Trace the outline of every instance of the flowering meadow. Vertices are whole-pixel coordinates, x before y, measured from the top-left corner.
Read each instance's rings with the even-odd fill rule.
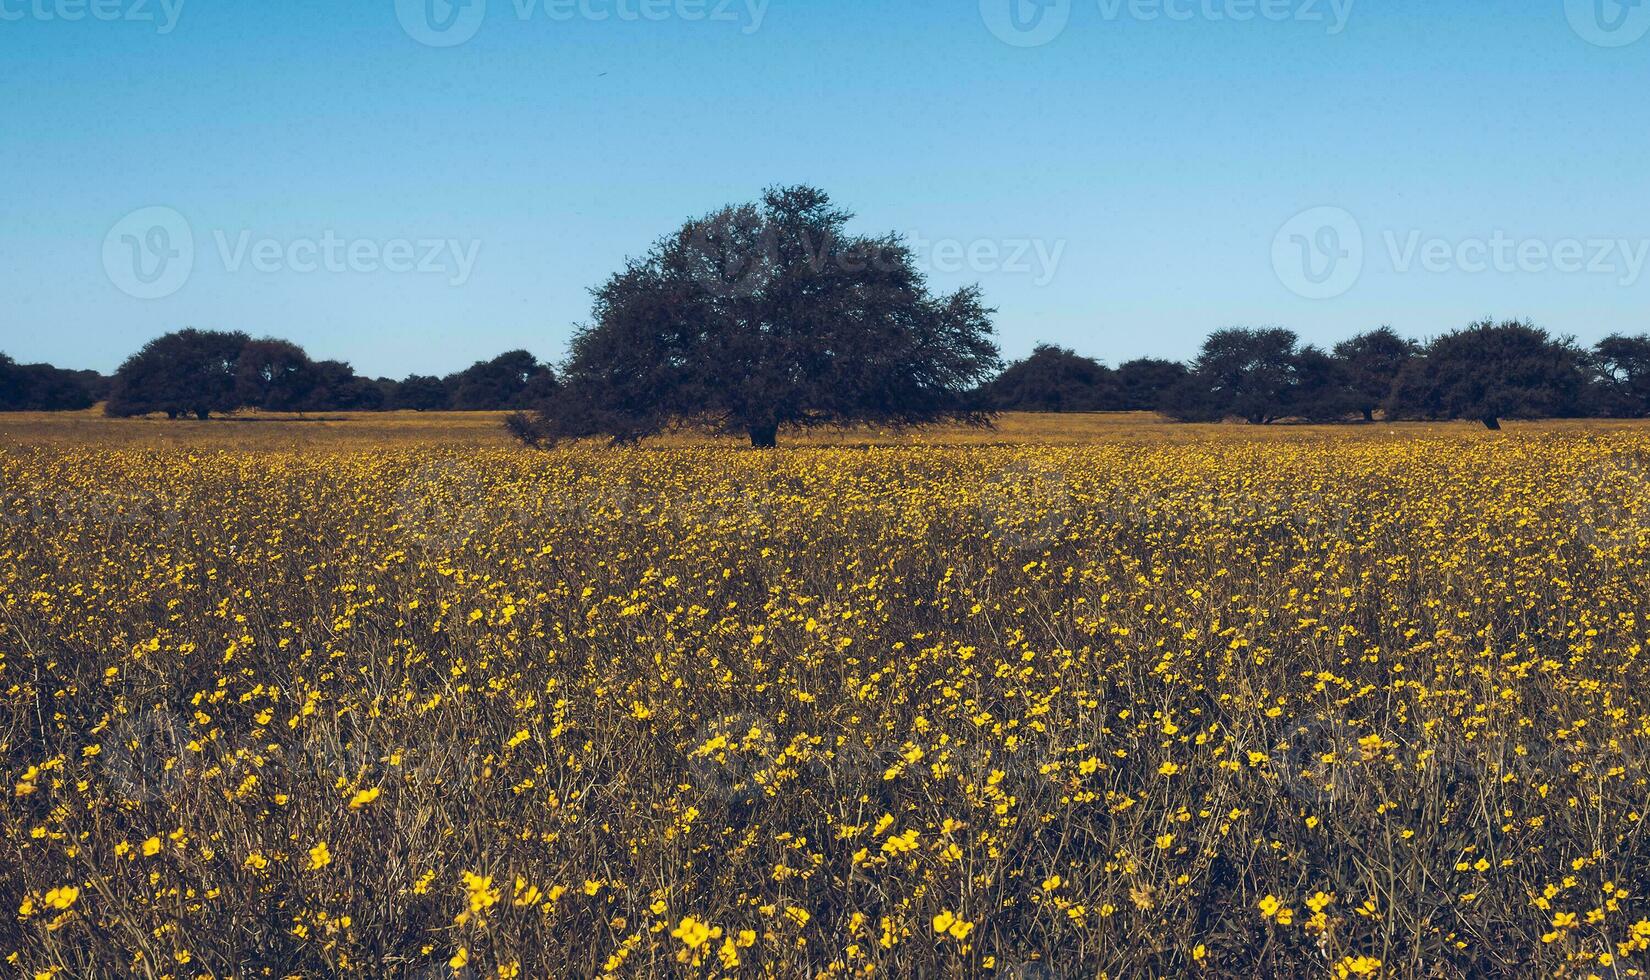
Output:
[[[1103,426],[1078,438],[1027,438],[1029,430],[857,439],[756,453],[710,442],[523,452],[477,430],[390,419],[360,439],[343,423],[36,423],[0,431],[0,952],[6,974],[45,977],[622,977],[1643,976],[1650,967],[1650,428],[1607,424],[1308,428]]]

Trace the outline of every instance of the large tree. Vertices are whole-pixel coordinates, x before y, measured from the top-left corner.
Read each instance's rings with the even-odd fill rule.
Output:
[[[1410,361],[1398,379],[1387,407],[1391,415],[1437,419],[1476,419],[1494,431],[1505,418],[1534,418],[1574,415],[1582,409],[1586,386],[1585,353],[1566,338],[1557,338],[1525,321],[1494,322],[1486,320],[1435,339],[1422,355]]]
[[[818,189],[800,186],[770,189],[759,204],[730,207],[687,223],[596,289],[592,322],[575,333],[559,390],[521,432],[531,441],[604,435],[618,442],[632,441],[680,425],[747,434],[754,447],[774,447],[780,428],[863,423],[914,425],[949,419],[980,421],[984,416],[970,393],[998,366],[989,313],[974,287],[943,296],[931,295],[908,247],[898,236],[868,237],[848,233],[849,214]]]
[[[1395,381],[1419,349],[1415,343],[1401,336],[1389,326],[1383,326],[1338,343],[1334,349],[1334,356],[1345,366],[1347,386],[1354,408],[1363,414],[1365,421],[1373,421],[1375,411],[1388,399]]]
[[[245,333],[205,331],[190,328],[155,338],[121,365],[115,376],[105,410],[110,416],[132,416],[164,411],[171,418],[190,413],[204,420],[212,412],[231,412],[238,406],[236,377],[238,357],[250,340]]]
[[[987,386],[986,393],[993,408],[1000,411],[1056,412],[1093,412],[1115,410],[1122,400],[1113,372],[1097,361],[1053,345],[1039,344],[1028,357],[1011,365]]]

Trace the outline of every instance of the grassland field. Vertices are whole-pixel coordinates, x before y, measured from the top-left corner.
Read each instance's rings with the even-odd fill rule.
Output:
[[[0,416],[0,951],[6,973],[40,977],[626,977],[1643,976],[1650,967],[1650,654],[1650,424],[1592,422],[1253,427],[1169,425],[1152,416],[1005,416],[994,429],[814,432],[767,453],[687,434],[624,450],[581,445],[534,453],[511,445],[497,415],[354,415],[120,422],[89,414]]]

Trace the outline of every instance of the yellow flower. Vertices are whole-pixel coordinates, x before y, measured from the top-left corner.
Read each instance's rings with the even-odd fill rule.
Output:
[[[714,935],[720,936],[721,929],[714,929],[693,917],[689,916],[683,918],[670,935],[678,939],[691,949],[697,949],[707,943]]]
[[[317,870],[329,865],[333,859],[326,841],[320,841],[311,848],[308,853],[309,859],[306,870]]]
[[[350,810],[360,809],[379,799],[381,791],[377,786],[356,792],[351,799],[349,805]]]
[[[43,899],[47,906],[54,909],[65,910],[71,907],[80,895],[80,889],[75,886],[62,886],[48,891]]]

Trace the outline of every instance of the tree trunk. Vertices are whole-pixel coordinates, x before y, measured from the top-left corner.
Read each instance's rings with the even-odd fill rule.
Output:
[[[208,410],[198,409],[195,412],[197,419],[201,421],[205,421],[209,419],[210,413]]]
[[[1363,410],[1364,421],[1367,423],[1374,421],[1374,409],[1366,407]]]
[[[777,448],[777,435],[778,429],[777,425],[753,425],[748,429],[752,448],[762,449]]]
[[[1501,431],[1501,426],[1498,417],[1490,415],[1482,418],[1482,422],[1487,429],[1494,431]]]

